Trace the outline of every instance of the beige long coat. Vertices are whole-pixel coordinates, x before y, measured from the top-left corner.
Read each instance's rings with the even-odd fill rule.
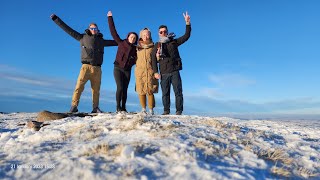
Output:
[[[136,86],[136,91],[139,95],[143,95],[157,93],[159,84],[158,80],[154,78],[154,73],[152,67],[151,53],[154,46],[154,45],[153,41],[148,44],[144,44],[143,41],[139,41],[137,49],[137,58],[135,70]]]

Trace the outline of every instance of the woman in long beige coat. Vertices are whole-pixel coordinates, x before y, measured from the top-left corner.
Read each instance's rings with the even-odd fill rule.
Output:
[[[155,107],[155,102],[154,93],[158,93],[158,81],[154,76],[154,72],[152,66],[151,53],[154,46],[154,44],[151,37],[151,33],[149,29],[145,28],[140,31],[139,39],[137,47],[137,58],[135,70],[136,84],[136,92],[138,93],[140,102],[142,109],[142,113],[146,113],[146,101],[148,98],[148,106],[150,114],[154,114],[153,108]]]

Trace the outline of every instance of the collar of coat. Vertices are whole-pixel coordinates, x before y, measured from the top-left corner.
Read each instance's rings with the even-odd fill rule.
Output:
[[[147,42],[140,40],[138,43],[138,47],[137,45],[138,49],[145,49],[150,48],[154,46],[154,43],[151,41],[147,41]]]
[[[85,32],[87,35],[92,36],[92,34],[89,29],[86,29]],[[97,37],[99,37],[103,38],[103,34],[99,32],[99,33],[96,34]]]

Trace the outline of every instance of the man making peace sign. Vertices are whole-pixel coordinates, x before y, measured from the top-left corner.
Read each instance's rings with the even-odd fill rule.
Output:
[[[170,114],[170,88],[172,83],[175,95],[176,111],[176,115],[181,115],[183,110],[183,102],[182,83],[179,70],[182,70],[182,61],[179,54],[178,47],[188,40],[191,34],[191,30],[190,17],[187,12],[183,14],[186,24],[186,30],[184,35],[174,40],[175,34],[173,33],[168,33],[168,29],[166,25],[161,25],[159,28],[159,41],[155,45],[152,52],[152,58],[154,75],[157,79],[161,78],[162,99],[164,110],[163,115]],[[158,68],[157,63],[159,63],[159,65],[161,76],[158,72]]]

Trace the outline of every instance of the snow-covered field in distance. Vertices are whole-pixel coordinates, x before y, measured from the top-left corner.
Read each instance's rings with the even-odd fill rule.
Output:
[[[226,117],[212,117],[184,115],[180,116],[172,115],[167,116],[155,115],[102,113],[96,116],[72,117],[47,122],[39,131],[27,128],[25,124],[29,121],[36,120],[37,113],[13,113],[9,114],[0,114],[0,179],[7,179],[159,179],[282,179],[305,179],[320,179],[320,120],[243,120]]]

